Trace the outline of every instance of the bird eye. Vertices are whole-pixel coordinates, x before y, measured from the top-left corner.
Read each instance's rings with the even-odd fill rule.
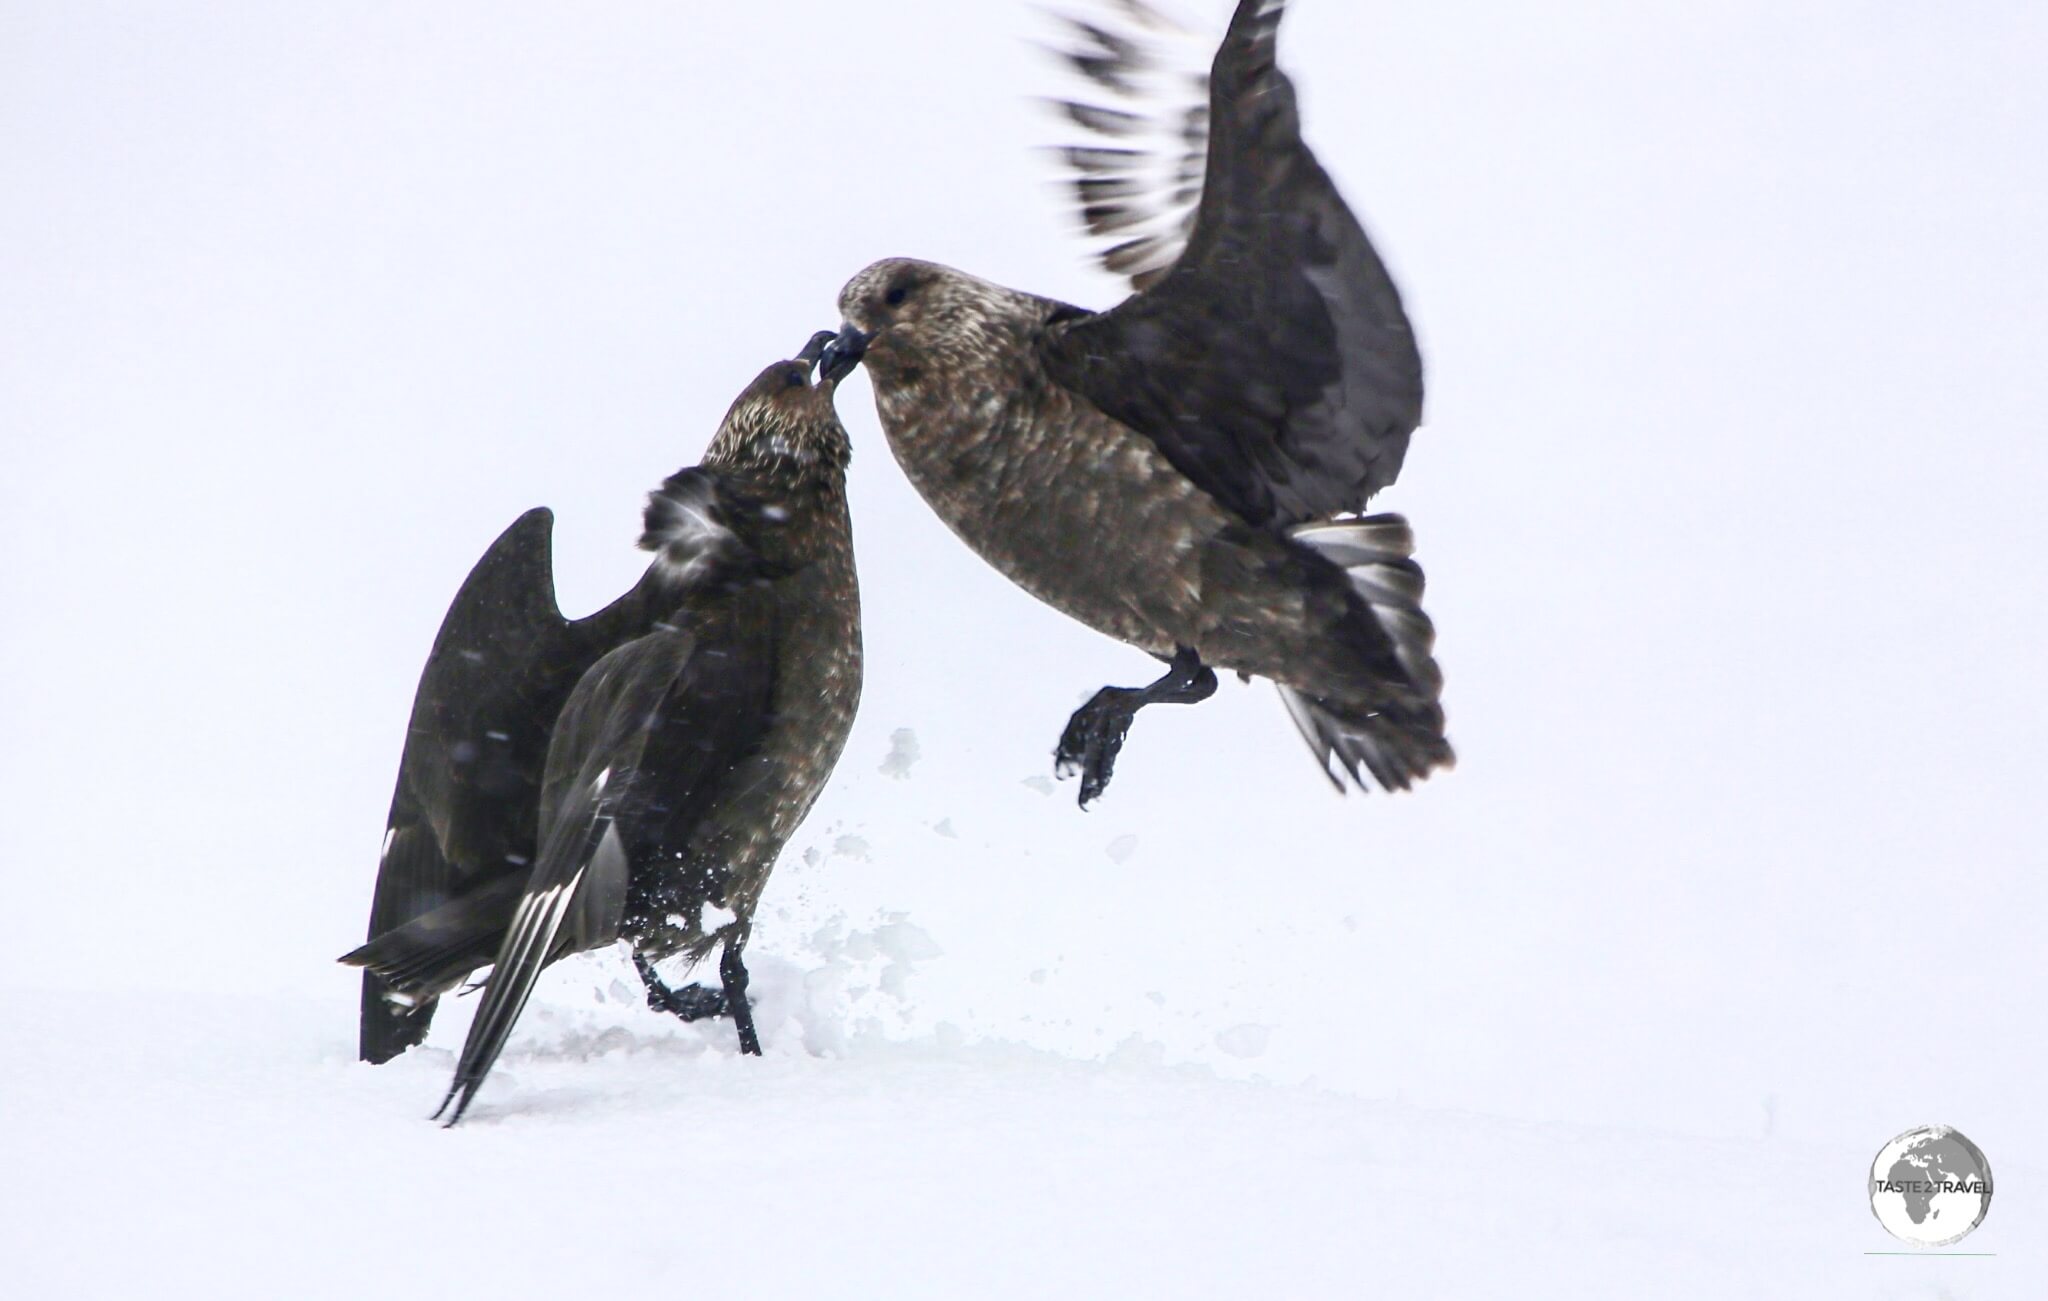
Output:
[[[792,370],[786,374],[785,387],[808,387],[807,377],[803,372]]]
[[[885,300],[889,306],[900,306],[906,299],[908,295],[908,289],[902,286],[897,286],[888,290],[885,296]]]

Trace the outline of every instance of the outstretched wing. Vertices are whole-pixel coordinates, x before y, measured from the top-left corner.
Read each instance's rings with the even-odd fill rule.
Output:
[[[368,923],[371,939],[402,926],[499,874],[526,871],[531,867],[536,787],[545,750],[525,706],[529,661],[563,636],[566,625],[556,604],[551,571],[551,511],[529,510],[501,534],[475,565],[449,607],[416,690]],[[365,971],[359,1051],[364,1060],[382,1063],[420,1041],[427,1031],[434,1004],[399,1005],[379,975]]]
[[[1087,98],[1055,101],[1055,108],[1089,135],[1088,143],[1061,148],[1084,229],[1099,243],[1097,256],[1105,268],[1143,290],[1158,282],[1185,248],[1195,222],[1206,163],[1209,106],[1208,47],[1205,39],[1142,0],[1121,0],[1097,21],[1063,17],[1071,42],[1057,53],[1086,81]]]
[[[1301,138],[1294,90],[1274,60],[1282,0],[1242,0],[1212,66],[1206,173],[1188,246],[1154,284],[1105,314],[1066,317],[1046,333],[1044,361],[1056,380],[1154,441],[1174,465],[1251,524],[1283,526],[1357,509],[1396,478],[1422,407],[1422,366],[1398,292],[1357,220]]]
[[[374,940],[452,901],[531,871],[536,853],[538,797],[552,723],[581,672],[633,622],[637,590],[600,613],[572,624],[559,613],[551,573],[551,512],[543,508],[525,513],[493,543],[466,578],[443,621],[415,694],[371,910],[369,937]],[[431,997],[401,1006],[379,975],[365,971],[359,1052],[366,1061],[384,1062],[424,1038],[434,1009]]]
[[[667,861],[688,846],[691,834],[716,808],[732,775],[745,769],[772,717],[776,631],[771,597],[744,592],[697,618],[679,614],[677,623],[642,636],[605,656],[581,679],[561,716],[548,758],[543,807],[543,846],[498,953],[442,1110],[454,1104],[448,1123],[459,1121],[497,1059],[543,968],[562,957],[617,938],[635,866]]]

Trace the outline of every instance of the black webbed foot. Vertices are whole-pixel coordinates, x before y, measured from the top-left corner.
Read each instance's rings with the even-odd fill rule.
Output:
[[[1114,764],[1141,703],[1133,700],[1141,694],[1140,689],[1104,687],[1071,716],[1055,751],[1055,773],[1062,780],[1080,775],[1079,805],[1084,809],[1103,792],[1113,774]]]
[[[1145,688],[1104,687],[1072,715],[1055,751],[1055,772],[1062,780],[1080,774],[1079,806],[1084,809],[1104,792],[1113,774],[1114,764],[1138,710],[1152,703],[1194,704],[1212,696],[1218,683],[1213,671],[1202,664],[1196,651],[1187,647],[1179,647],[1163,676]]]
[[[669,1013],[687,1022],[725,1015],[729,1012],[725,992],[694,983],[678,989],[671,989],[660,978],[652,964],[639,954],[634,954],[634,962],[646,988],[648,1005],[651,1010]]]
[[[678,989],[648,990],[648,1005],[652,1010],[670,1013],[687,1022],[726,1015],[727,1007],[723,991],[694,983]]]

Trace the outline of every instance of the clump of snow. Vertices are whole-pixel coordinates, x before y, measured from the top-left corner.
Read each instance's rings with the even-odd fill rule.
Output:
[[[1107,856],[1114,862],[1120,864],[1128,861],[1137,850],[1139,839],[1136,834],[1127,833],[1119,836],[1110,841],[1105,849]]]
[[[871,861],[871,847],[865,838],[852,834],[841,834],[834,839],[832,852],[837,856],[863,862]]]
[[[932,830],[941,837],[952,839],[958,839],[958,833],[949,817],[933,824]]]
[[[1039,794],[1043,796],[1049,796],[1054,793],[1055,786],[1051,779],[1042,775],[1025,778],[1021,784]]]
[[[1133,1033],[1120,1041],[1106,1056],[1105,1061],[1112,1066],[1126,1068],[1158,1069],[1164,1066],[1166,1054],[1165,1046],[1158,1041]]]
[[[1225,1029],[1215,1036],[1215,1043],[1220,1050],[1229,1056],[1240,1059],[1253,1059],[1264,1055],[1270,1042],[1271,1027],[1259,1024],[1243,1023]]]
[[[890,750],[878,770],[883,776],[898,780],[904,780],[910,777],[914,765],[921,757],[921,748],[915,732],[908,728],[898,728],[892,732],[890,739]]]
[[[873,932],[877,948],[889,961],[880,974],[879,984],[885,994],[900,999],[905,997],[907,980],[916,970],[916,964],[943,956],[944,951],[925,930],[910,921],[901,913],[895,913]]]
[[[806,942],[807,953],[818,964],[800,974],[801,997],[795,1008],[797,1034],[808,1051],[821,1055],[843,1055],[861,1038],[883,1038],[912,1024],[909,983],[919,964],[943,956],[943,951],[927,932],[900,913],[885,913],[865,927],[850,927],[843,916],[834,917],[813,931]]]

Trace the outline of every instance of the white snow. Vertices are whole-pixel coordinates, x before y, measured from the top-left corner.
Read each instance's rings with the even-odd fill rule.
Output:
[[[916,763],[922,752],[915,732],[908,728],[898,728],[890,734],[890,751],[885,757],[878,771],[885,776],[900,780],[909,778]]]
[[[1219,1049],[1233,1058],[1244,1059],[1253,1059],[1264,1055],[1271,1037],[1271,1027],[1257,1024],[1245,1023],[1226,1028],[1215,1036],[1215,1041]]]

